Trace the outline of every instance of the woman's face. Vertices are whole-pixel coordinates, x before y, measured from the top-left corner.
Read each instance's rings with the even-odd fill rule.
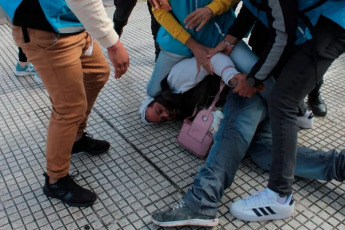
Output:
[[[168,110],[168,109],[159,103],[157,102],[153,102],[153,104],[147,108],[145,115],[147,121],[153,123],[162,123],[170,121],[175,120],[178,114],[179,114],[179,110],[177,109]]]

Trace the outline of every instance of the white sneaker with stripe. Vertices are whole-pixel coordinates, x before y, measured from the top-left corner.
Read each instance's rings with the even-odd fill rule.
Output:
[[[288,196],[284,204],[278,203],[279,194],[267,188],[258,192],[254,195],[237,201],[232,204],[230,208],[230,211],[233,216],[241,220],[248,221],[260,221],[280,219],[284,219],[292,216],[294,209],[294,202],[292,194]]]

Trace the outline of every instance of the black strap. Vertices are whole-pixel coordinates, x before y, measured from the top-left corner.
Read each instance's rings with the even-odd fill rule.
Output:
[[[27,27],[22,27],[22,31],[24,40],[25,43],[29,43],[30,41],[30,40],[28,32]]]
[[[304,13],[311,10],[316,8],[320,6],[327,1],[329,0],[321,0],[319,1],[313,5],[309,7],[306,8],[306,9],[299,11],[302,13]]]

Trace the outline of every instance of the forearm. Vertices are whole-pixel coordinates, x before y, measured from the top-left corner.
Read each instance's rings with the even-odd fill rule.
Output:
[[[107,15],[101,0],[95,1],[73,0],[65,0],[73,12],[77,17],[91,36],[95,38],[103,47],[108,48],[114,45],[118,40],[118,36],[113,28],[113,23]]]
[[[222,78],[223,81],[228,85],[230,85],[230,81],[235,75],[239,73],[235,67],[235,66],[231,59],[226,55],[222,53],[216,53],[211,59],[211,61],[213,68],[214,73]]]
[[[237,38],[238,40],[242,40],[249,32],[257,19],[256,18],[248,9],[245,5],[243,5],[234,23],[230,28],[228,32],[228,34],[232,36]]]
[[[297,27],[298,16],[297,11],[297,1],[295,0],[288,1],[280,0],[268,0],[268,6],[271,10],[267,18],[269,19],[268,23],[270,32],[266,47],[262,55],[260,56],[258,61],[251,70],[250,75],[255,77],[258,80],[262,81],[272,74],[273,71],[277,69],[279,65],[290,51],[295,39],[295,35]]]

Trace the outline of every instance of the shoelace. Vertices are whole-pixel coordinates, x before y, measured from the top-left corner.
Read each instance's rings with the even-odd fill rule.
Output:
[[[70,175],[71,178],[74,179],[78,177],[79,175],[80,174],[78,169],[75,169],[75,171],[73,171]]]
[[[186,206],[184,202],[182,201],[180,201],[174,208],[173,206],[173,210],[175,210],[183,207]]]
[[[70,174],[68,176],[65,181],[67,186],[67,183],[69,187],[72,192],[76,191],[81,187],[76,183],[75,178],[77,178],[79,176],[79,172],[76,168],[76,171],[74,171]]]

